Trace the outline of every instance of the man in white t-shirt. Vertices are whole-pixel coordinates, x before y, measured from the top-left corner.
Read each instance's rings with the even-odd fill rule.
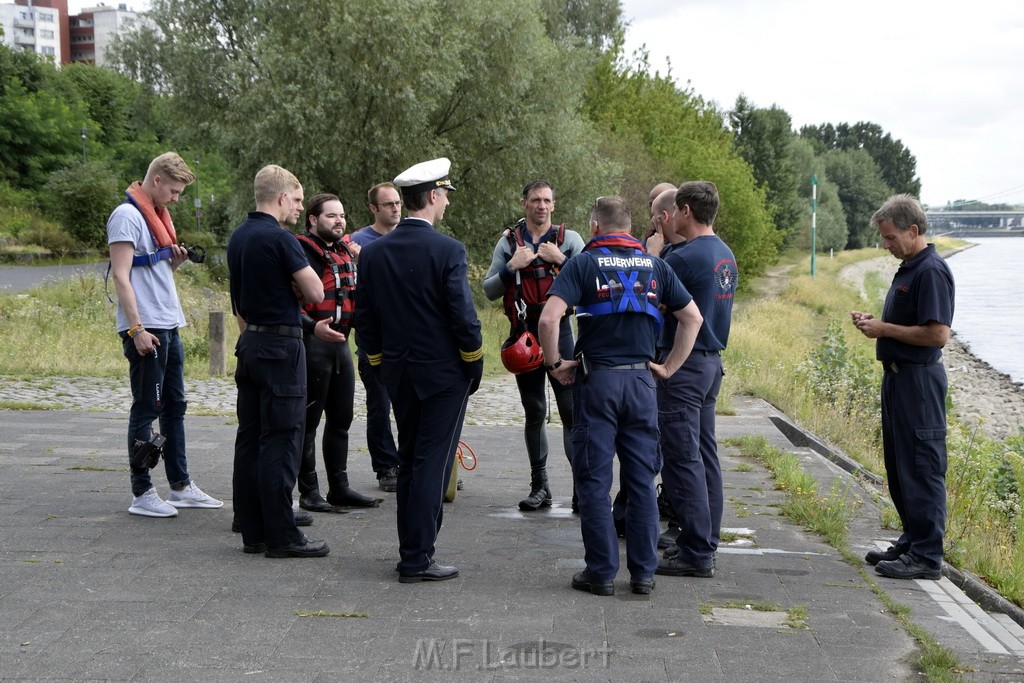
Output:
[[[118,299],[116,315],[117,328],[128,363],[133,400],[129,418],[127,441],[133,498],[129,513],[148,517],[174,517],[178,508],[219,508],[224,504],[199,490],[189,475],[185,451],[184,417],[187,405],[184,390],[184,352],[178,329],[186,324],[176,290],[173,273],[188,257],[186,249],[179,245],[167,207],[178,201],[182,190],[196,178],[179,155],[169,151],[153,160],[142,183],[134,182],[126,191],[127,200],[114,210],[106,223],[112,276]],[[170,489],[167,501],[162,500],[150,479],[150,470],[162,455]],[[153,431],[152,422],[159,420],[159,431]]]

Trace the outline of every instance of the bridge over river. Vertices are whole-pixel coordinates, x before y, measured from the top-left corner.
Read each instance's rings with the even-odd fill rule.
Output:
[[[1009,211],[935,210],[927,210],[926,214],[931,232],[959,236],[979,236],[1024,235],[1024,210]]]

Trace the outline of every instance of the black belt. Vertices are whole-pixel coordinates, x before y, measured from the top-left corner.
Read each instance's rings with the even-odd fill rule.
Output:
[[[691,355],[693,354],[707,356],[720,355],[722,351],[718,350],[701,350],[695,349],[691,351]]]
[[[896,361],[882,361],[883,367],[885,372],[890,372],[897,373],[902,369],[928,367],[942,364],[941,361],[929,363],[911,363]]]
[[[302,339],[303,334],[301,328],[302,327],[283,325],[264,325],[246,324],[246,331],[278,335]]]
[[[649,362],[643,362],[610,366],[596,366],[594,370],[649,370]]]

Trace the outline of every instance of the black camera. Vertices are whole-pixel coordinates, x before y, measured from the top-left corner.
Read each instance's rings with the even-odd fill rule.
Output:
[[[195,263],[200,264],[204,262],[206,254],[206,249],[203,247],[198,245],[194,245],[190,247],[185,247],[187,254],[188,260]]]
[[[152,433],[148,441],[136,440],[134,443],[134,449],[130,459],[130,463],[132,467],[137,469],[144,468],[152,469],[158,464],[166,439],[163,435],[156,433]]]

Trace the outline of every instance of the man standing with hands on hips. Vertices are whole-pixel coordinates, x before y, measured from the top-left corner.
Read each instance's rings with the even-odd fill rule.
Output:
[[[362,350],[389,393],[398,425],[398,487],[396,495],[400,560],[397,567],[401,583],[454,579],[459,573],[458,567],[441,565],[434,560],[435,542],[442,523],[442,505],[462,427],[468,396],[478,389],[483,369],[482,336],[467,277],[467,252],[462,243],[435,230],[434,225],[442,219],[454,186],[449,178],[450,160],[442,158],[414,165],[393,180],[401,188],[408,215],[395,229],[362,249],[356,297],[356,322]]]
[[[852,323],[867,337],[876,339],[876,358],[882,362],[881,415],[884,459],[890,496],[902,521],[903,533],[886,551],[870,550],[864,559],[882,576],[901,579],[940,579],[946,515],[946,374],[941,359],[943,346],[948,342],[954,309],[955,287],[951,270],[932,244],[926,243],[927,218],[917,199],[903,193],[890,198],[872,215],[871,222],[878,230],[885,248],[901,262],[886,298],[881,319],[860,311],[851,312]]]
[[[647,254],[638,240],[630,236],[631,217],[628,205],[621,197],[600,197],[591,209],[591,238],[582,254],[570,260],[553,284],[539,324],[546,365],[555,378],[564,383],[574,383],[573,472],[577,490],[586,568],[572,577],[572,588],[605,596],[614,594],[614,581],[619,565],[619,546],[612,519],[610,497],[615,453],[620,461],[620,482],[626,491],[625,528],[627,560],[632,593],[649,594],[654,589],[659,525],[654,480],[660,469],[655,379],[667,379],[680,367],[692,347],[702,320],[695,303],[663,260]],[[575,360],[561,359],[558,348],[559,321],[569,306],[575,306],[579,329]],[[661,306],[677,319],[675,343],[662,364],[653,363],[655,342],[663,322]]]

